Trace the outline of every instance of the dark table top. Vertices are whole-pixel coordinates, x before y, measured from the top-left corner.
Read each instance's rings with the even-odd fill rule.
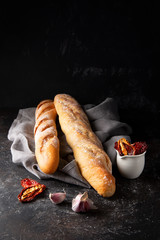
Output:
[[[110,198],[104,198],[98,195],[94,189],[87,189],[55,180],[38,180],[41,183],[46,185],[47,189],[33,201],[25,204],[18,201],[17,196],[22,189],[20,184],[20,180],[27,177],[37,180],[37,178],[25,170],[23,167],[15,165],[12,161],[10,149],[11,143],[7,138],[8,130],[13,120],[17,116],[17,111],[0,111],[0,202],[0,240],[13,239],[32,239],[36,240],[47,239],[79,239],[131,239],[160,239],[160,196],[159,192],[160,188],[160,139],[153,137],[148,140],[149,144],[149,148],[146,155],[146,161],[144,170],[141,176],[134,180],[129,180],[120,176],[117,169],[113,169],[113,174],[116,178],[116,184],[117,188],[114,196]],[[71,206],[71,201],[78,193],[88,191],[89,196],[98,208],[98,209],[92,212],[78,214],[72,211]],[[63,188],[67,194],[66,201],[59,205],[52,204],[49,198],[49,193],[63,191]]]

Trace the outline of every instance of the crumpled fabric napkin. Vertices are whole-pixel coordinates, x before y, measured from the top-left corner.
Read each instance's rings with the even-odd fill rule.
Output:
[[[18,113],[17,117],[13,122],[9,130],[8,135],[8,139],[13,142],[11,146],[12,161],[15,163],[23,166],[30,172],[40,179],[47,179],[51,178],[63,181],[72,184],[78,185],[89,188],[90,184],[84,179],[80,173],[79,169],[73,156],[72,149],[68,145],[66,141],[65,136],[58,127],[58,134],[60,142],[60,150],[61,148],[60,157],[60,162],[58,170],[53,174],[46,174],[41,171],[38,166],[34,152],[35,148],[34,137],[33,132],[35,121],[35,112],[36,108],[27,108],[25,109],[20,109]],[[105,98],[107,99],[98,105],[86,104],[83,108],[87,115],[90,121],[92,129],[102,142],[104,149],[107,152],[114,166],[116,163],[116,152],[114,149],[114,143],[123,137],[130,141],[131,128],[128,124],[120,122],[116,102],[111,98]]]

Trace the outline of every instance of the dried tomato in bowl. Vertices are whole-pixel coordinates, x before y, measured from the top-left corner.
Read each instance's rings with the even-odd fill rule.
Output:
[[[115,145],[114,148],[118,151],[120,156],[129,155],[138,155],[143,153],[147,150],[148,146],[146,143],[147,142],[136,142],[132,144],[128,142],[125,138],[122,138],[116,142],[115,141]]]

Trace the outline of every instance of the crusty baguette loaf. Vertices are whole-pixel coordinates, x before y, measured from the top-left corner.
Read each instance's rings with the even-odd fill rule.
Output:
[[[57,136],[56,123],[55,124],[57,114],[53,101],[54,100],[45,100],[41,102],[40,102],[36,109],[35,118],[34,137],[35,135],[35,153],[38,164],[40,168],[44,173],[49,174],[54,173],[56,170],[59,164],[59,141]]]
[[[104,197],[109,197],[113,195],[115,191],[115,179],[112,175],[112,165],[110,160],[108,156],[103,149],[101,142],[93,132],[90,125],[89,121],[86,115],[76,100],[70,96],[66,94],[59,94],[55,96],[54,101],[55,107],[58,115],[61,128],[65,135],[68,143],[73,150],[74,156],[78,165],[82,175],[98,193]]]

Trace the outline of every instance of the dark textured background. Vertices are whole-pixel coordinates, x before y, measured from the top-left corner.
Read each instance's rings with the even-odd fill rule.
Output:
[[[94,3],[90,1],[67,1],[64,3],[51,2],[42,8],[25,7],[21,8],[0,8],[0,15],[1,44],[0,61],[0,77],[1,81],[0,108],[11,107],[18,108],[36,106],[41,99],[49,98],[53,98],[56,93],[68,93],[74,96],[81,104],[92,103],[96,104],[108,97],[114,97],[117,101],[121,114],[122,120],[129,122],[135,129],[139,128],[143,128],[143,122],[150,124],[158,123],[160,109],[159,104],[159,97],[158,76],[153,56],[159,52],[159,32],[157,6],[153,5],[152,1],[138,4],[124,1],[116,1],[104,2],[106,1],[98,1]],[[153,134],[158,134],[156,129]]]

